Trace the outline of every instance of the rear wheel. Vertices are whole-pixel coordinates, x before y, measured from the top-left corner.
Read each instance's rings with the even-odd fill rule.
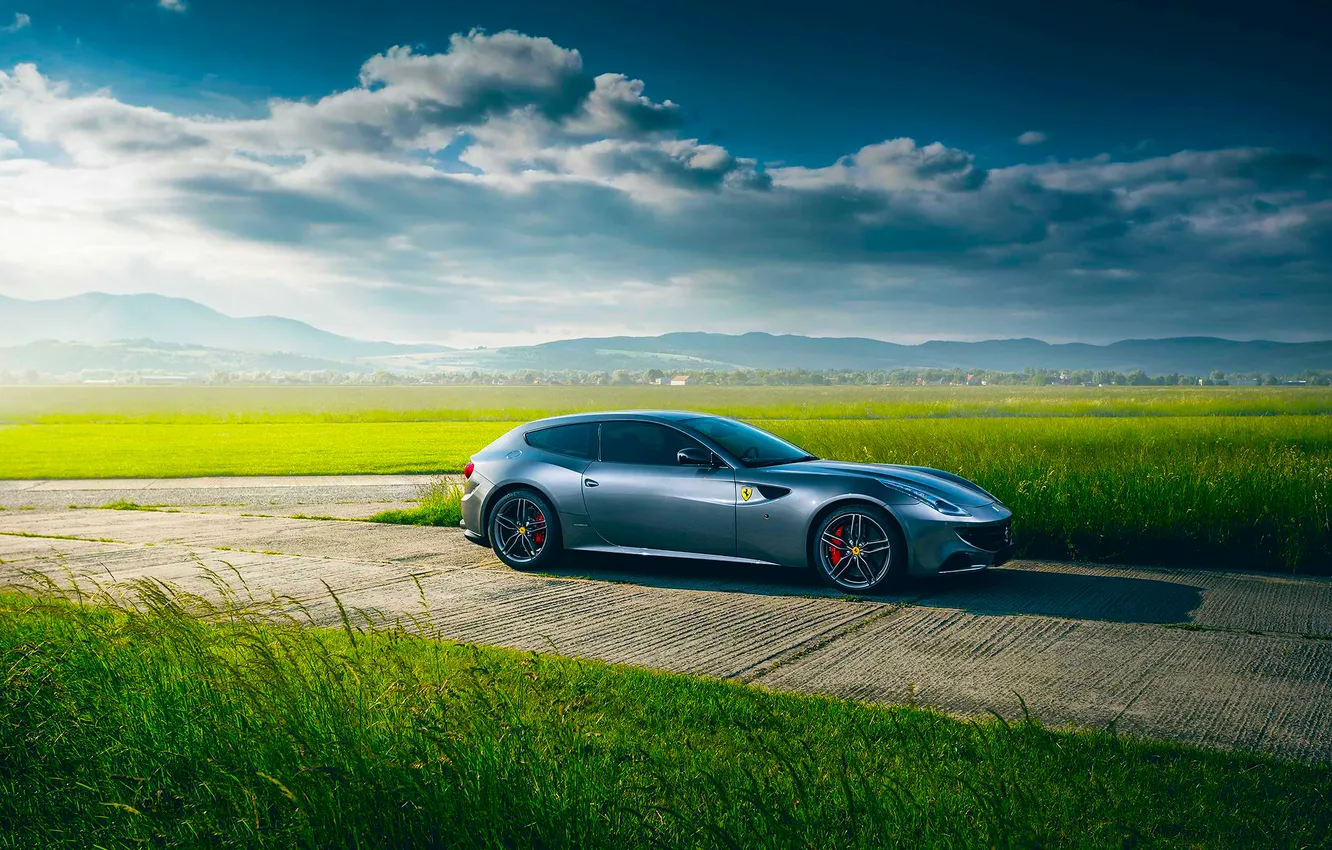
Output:
[[[562,548],[558,519],[547,500],[540,494],[532,490],[523,489],[510,492],[502,496],[490,512],[488,534],[494,552],[506,565],[516,569],[535,569],[552,564],[560,555]]]
[[[876,592],[894,589],[904,583],[906,572],[906,547],[904,538],[898,526],[886,512],[874,505],[855,504],[836,509],[821,521],[815,529],[811,545],[812,565],[827,583],[846,592]]]

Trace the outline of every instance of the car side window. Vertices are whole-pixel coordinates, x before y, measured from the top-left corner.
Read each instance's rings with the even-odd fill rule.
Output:
[[[602,424],[601,459],[605,462],[674,466],[678,464],[677,455],[681,449],[689,447],[704,448],[701,443],[675,429],[654,423],[630,421],[609,421]]]
[[[580,423],[547,428],[527,433],[526,442],[533,447],[550,452],[591,460],[595,460],[597,456],[597,423]]]

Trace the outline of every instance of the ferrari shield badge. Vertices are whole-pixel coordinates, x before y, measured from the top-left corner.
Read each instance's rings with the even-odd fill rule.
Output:
[[[742,487],[740,490],[740,494],[743,501],[749,501],[752,495],[753,491],[752,487]]]

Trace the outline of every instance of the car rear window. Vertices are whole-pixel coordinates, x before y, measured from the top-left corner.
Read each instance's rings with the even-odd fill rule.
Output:
[[[587,459],[595,459],[597,455],[597,423],[580,423],[547,428],[527,433],[525,438],[529,445],[545,451]]]

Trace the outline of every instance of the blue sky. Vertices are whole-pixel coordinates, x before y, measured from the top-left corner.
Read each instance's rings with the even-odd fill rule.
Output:
[[[0,293],[37,298],[97,290],[182,294],[236,314],[283,313],[357,336],[493,344],[579,335],[700,329],[870,336],[896,340],[1033,336],[1056,340],[1201,334],[1286,339],[1326,338],[1332,322],[1331,96],[1332,14],[1279,3],[928,4],[648,4],[251,2],[247,0],[0,0]]]

